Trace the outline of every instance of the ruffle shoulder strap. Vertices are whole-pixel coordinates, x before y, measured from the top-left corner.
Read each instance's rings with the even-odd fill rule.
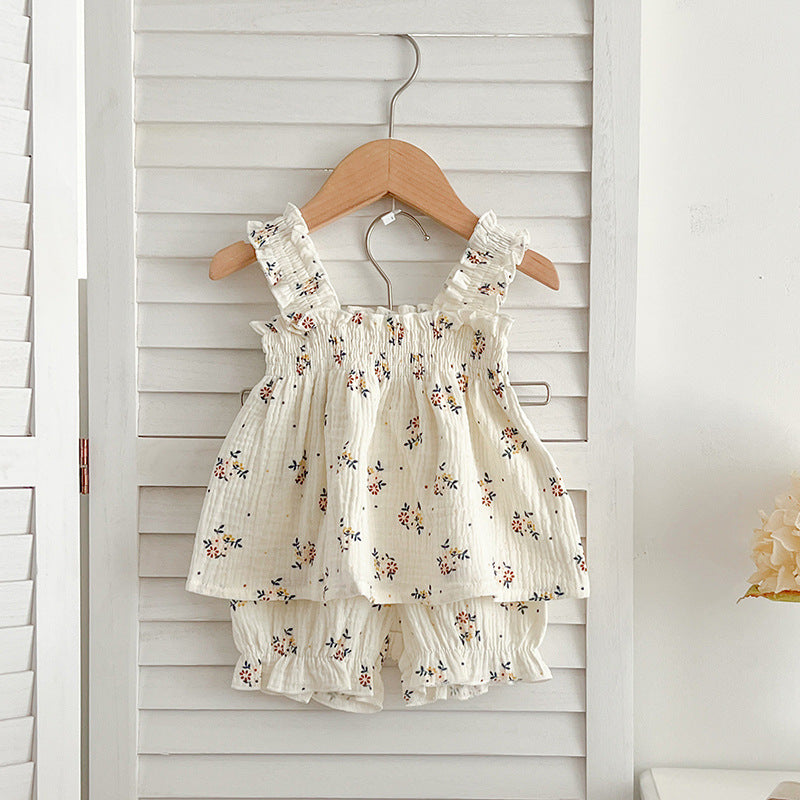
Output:
[[[313,310],[323,308],[339,308],[338,298],[325,269],[320,261],[306,224],[298,208],[289,201],[286,206],[284,213],[265,223],[258,220],[250,220],[247,224],[248,239],[254,248],[258,262],[270,285],[280,311],[289,321],[301,330],[307,330],[315,326]]]
[[[490,209],[480,216],[459,264],[453,268],[436,300],[436,305],[452,309],[462,309],[466,306],[496,313],[505,300],[506,294],[531,240],[527,229],[512,231],[500,224],[494,211]]]

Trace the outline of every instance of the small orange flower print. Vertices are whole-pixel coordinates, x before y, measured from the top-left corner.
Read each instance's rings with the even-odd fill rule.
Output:
[[[220,524],[218,528],[214,529],[214,536],[208,539],[204,539],[203,542],[205,549],[205,553],[208,558],[217,559],[226,557],[229,550],[238,549],[242,549],[242,538],[236,538],[224,531],[224,524]]]
[[[306,296],[314,294],[318,292],[322,275],[321,271],[317,271],[314,275],[301,282],[296,282],[295,289],[300,296]]]
[[[254,239],[256,246],[261,247],[279,230],[278,225],[274,223],[267,223],[260,228],[254,228],[249,231],[249,235]]]
[[[370,390],[367,386],[363,370],[358,370],[350,369],[347,379],[347,387],[352,391],[357,391],[364,397],[366,397]]]
[[[510,425],[502,429],[500,436],[502,442],[508,443],[505,449],[502,453],[502,456],[511,459],[512,456],[521,452],[524,450],[528,450],[527,441],[522,439],[518,429]]]
[[[368,466],[367,470],[368,474],[367,488],[371,494],[376,495],[386,486],[386,482],[381,479],[380,473],[384,471],[384,468],[381,464],[380,459],[374,465]]]
[[[306,351],[306,345],[304,344],[300,347],[301,352],[296,357],[296,375],[303,375],[310,366],[311,364],[311,357]]]
[[[424,353],[410,353],[409,355],[413,377],[418,380],[422,380],[425,374],[425,368],[423,361]]]
[[[444,331],[453,328],[453,323],[445,313],[439,313],[434,321],[430,322],[434,339],[441,339]]]
[[[415,528],[419,536],[424,531],[423,516],[420,503],[417,501],[416,508],[412,508],[408,502],[405,502],[398,514],[398,521],[408,530]]]
[[[254,683],[256,683],[258,678],[258,667],[253,666],[246,660],[242,662],[242,666],[238,674],[239,681],[243,684],[249,687],[253,687]],[[261,663],[259,659],[258,665],[259,667]]]
[[[411,437],[404,443],[411,451],[422,442],[423,434],[420,428],[420,420],[418,415],[413,417],[412,417],[407,425],[406,430],[411,431]]]
[[[390,378],[391,374],[388,361],[385,353],[380,351],[379,356],[375,361],[374,368],[375,375],[381,383],[382,382]]]
[[[297,653],[297,645],[295,637],[293,633],[293,628],[289,627],[284,629],[282,636],[272,635],[272,648],[275,653],[280,656],[286,656]]]
[[[230,456],[226,458],[218,457],[216,463],[214,470],[214,476],[222,480],[228,481],[230,477],[235,475],[244,479],[250,471],[245,469],[239,458],[241,454],[241,450],[230,451]]]
[[[461,407],[456,401],[452,391],[452,386],[448,385],[442,388],[437,382],[431,392],[430,399],[433,406],[440,409],[446,408],[457,414]]]
[[[276,382],[282,379],[282,377],[278,377],[270,380],[263,385],[262,386],[259,391],[259,398],[266,403],[268,403],[273,399]]]
[[[389,330],[389,343],[392,345],[399,345],[403,340],[405,333],[405,327],[402,322],[397,321],[390,315],[386,320],[386,324]]]
[[[510,661],[500,662],[500,668],[497,670],[489,670],[489,679],[494,682],[514,682],[520,680],[512,671],[512,666]]]
[[[253,602],[265,602],[273,600],[281,600],[287,604],[296,597],[282,586],[283,576],[270,581],[270,588],[257,589],[257,600]]]
[[[335,641],[332,636],[326,644],[331,650],[330,656],[338,661],[342,661],[351,653],[351,648],[347,646],[347,643],[352,637],[346,628],[343,632]]]
[[[481,330],[477,330],[474,335],[470,353],[470,357],[474,359],[480,359],[485,350],[486,342],[485,334]]]
[[[414,673],[425,678],[425,684],[438,683],[442,684],[447,683],[446,673],[447,668],[440,659],[437,665],[433,666],[421,664]]]
[[[506,283],[503,281],[497,281],[495,282],[486,282],[477,287],[478,292],[484,295],[496,295],[500,297],[504,297],[506,292]]]
[[[448,463],[443,462],[438,466],[438,471],[433,483],[433,491],[434,495],[440,496],[444,494],[446,489],[456,490],[458,481],[453,476],[446,468]]]
[[[337,473],[339,473],[341,469],[348,468],[357,469],[358,459],[353,458],[349,449],[349,439],[344,443],[342,451],[337,457]]]
[[[489,485],[493,481],[485,471],[483,479],[478,479],[477,483],[483,490],[482,500],[481,501],[483,506],[491,507],[496,494],[494,491],[492,491]]]
[[[287,467],[287,468],[296,472],[295,483],[302,485],[306,478],[308,473],[307,466],[307,455],[304,449],[301,459],[299,461],[293,460]]]
[[[560,475],[559,476],[551,477],[549,479],[551,487],[552,493],[556,496],[563,496],[568,493],[564,487],[562,479]]]
[[[461,610],[455,615],[454,624],[458,631],[461,642],[465,644],[471,640],[481,641],[481,634],[477,627],[477,614],[468,612],[467,610]]]
[[[470,264],[485,265],[489,263],[489,259],[493,258],[493,257],[490,251],[481,252],[469,248],[465,254],[465,258]]]
[[[328,501],[327,488],[324,486],[320,494],[318,502],[320,510],[324,513],[328,512],[327,511]]]
[[[469,382],[469,376],[466,372],[466,363],[461,363],[461,369],[456,374],[456,378],[458,387],[462,394],[466,393],[468,388]]]
[[[446,575],[454,573],[457,569],[459,562],[469,558],[468,549],[461,550],[451,545],[449,537],[441,546],[444,553],[437,558],[441,574]]]
[[[363,312],[357,311],[352,314],[351,318],[351,322],[355,324],[359,324],[359,325],[363,323]]]
[[[293,546],[295,550],[296,560],[294,564],[292,564],[292,568],[302,569],[305,564],[312,565],[315,559],[316,553],[316,547],[314,543],[309,541],[302,546],[298,537],[294,539]]]
[[[309,314],[305,314],[301,312],[294,312],[286,315],[289,320],[303,328],[306,332],[315,327],[315,322],[313,317]]]
[[[535,516],[533,512],[523,511],[521,515],[519,511],[514,511],[511,523],[511,527],[512,531],[518,533],[522,536],[528,535],[537,540],[539,537],[539,533],[536,529],[534,520]]]
[[[469,353],[470,358],[480,358],[483,354],[483,352],[486,348],[486,336],[483,331],[475,331],[475,334],[472,338],[472,348]]]
[[[509,588],[515,578],[515,573],[511,566],[504,562],[499,566],[496,562],[492,561],[492,566],[494,574],[500,584],[507,588]]]
[[[523,601],[505,601],[498,604],[506,610],[515,610],[522,614],[529,608],[527,602]]]
[[[359,684],[364,687],[372,687],[372,678],[369,666],[362,664],[359,676]]]
[[[432,586],[430,585],[426,588],[421,588],[415,587],[411,593],[411,597],[415,599],[422,600],[429,599],[432,595]]]
[[[355,531],[350,525],[345,525],[343,516],[339,522],[341,534],[337,536],[340,546],[340,550],[343,552],[349,550],[350,544],[357,541],[361,541],[361,531]]]
[[[398,562],[386,552],[381,556],[375,547],[373,553],[374,575],[375,579],[380,580],[384,577],[391,581],[398,570]]]

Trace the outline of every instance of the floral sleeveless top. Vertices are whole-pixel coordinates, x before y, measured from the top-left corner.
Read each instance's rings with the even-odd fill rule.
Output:
[[[559,470],[522,409],[508,380],[507,345],[512,318],[499,310],[529,242],[528,230],[508,231],[489,209],[479,219],[464,252],[433,302],[396,308],[341,305],[298,207],[288,202],[283,214],[267,222],[249,221],[248,235],[280,311],[274,318],[249,323],[261,338],[267,369],[235,418],[213,465],[196,533],[187,590],[237,601],[305,599],[323,601],[362,595],[375,604],[420,603],[434,605],[483,595],[505,602],[589,596],[589,580],[575,511]]]

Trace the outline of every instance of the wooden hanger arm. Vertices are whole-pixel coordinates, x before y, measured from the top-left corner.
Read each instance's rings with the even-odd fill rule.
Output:
[[[544,256],[532,250],[526,250],[522,261],[518,267],[518,270],[530,277],[541,282],[549,288],[558,291],[560,286],[560,281],[558,273],[552,262]]]
[[[209,270],[209,276],[213,281],[226,277],[256,261],[256,252],[250,243],[245,241],[238,241],[219,250],[212,258]]]
[[[342,159],[314,196],[300,209],[310,232],[389,195],[410,206],[465,238],[469,238],[479,219],[461,200],[436,162],[421,148],[402,140],[388,138],[368,142],[358,147]],[[209,271],[210,277],[215,280],[231,274],[255,261],[255,252],[249,242],[241,241],[224,248],[213,256]],[[518,268],[522,272],[555,290],[559,288],[558,274],[552,262],[541,254],[528,250]]]

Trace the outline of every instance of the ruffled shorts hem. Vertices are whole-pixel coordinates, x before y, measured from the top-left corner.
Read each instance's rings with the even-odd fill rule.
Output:
[[[398,662],[403,703],[409,708],[448,698],[467,699],[485,693],[490,685],[542,681],[553,677],[538,651],[546,628],[546,603],[539,603],[528,613],[521,614],[493,603],[490,598],[481,597],[432,609],[417,605],[372,607],[363,599],[325,604],[297,600],[287,605],[251,604],[232,610],[234,639],[240,653],[232,680],[233,689],[258,690],[308,704],[311,699],[327,707],[359,713],[371,713],[383,709],[384,691],[381,670],[387,655]]]
[[[241,655],[234,670],[231,687],[241,691],[259,691],[308,704],[311,700],[334,709],[358,713],[374,713],[382,710],[384,702],[384,688],[378,663],[370,668],[362,664],[356,671],[341,669],[337,678],[319,679],[308,670],[321,666],[321,658],[304,659],[305,663],[293,662],[289,669],[278,659],[267,659],[265,663],[257,657]],[[441,657],[433,655],[413,660],[423,665],[410,673],[409,659],[401,658],[400,666],[404,705],[410,707],[425,705],[440,700],[455,698],[463,701],[486,693],[491,685],[541,682],[552,678],[552,674],[537,650],[516,649],[502,653],[483,651],[477,667],[475,658],[468,663],[444,663]],[[304,685],[297,689],[298,679]]]

